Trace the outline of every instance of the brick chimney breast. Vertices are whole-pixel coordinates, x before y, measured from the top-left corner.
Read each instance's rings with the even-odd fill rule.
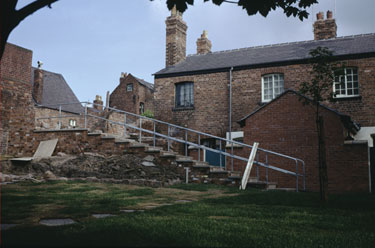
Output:
[[[43,71],[38,65],[38,69],[35,69],[34,72],[34,77],[33,92],[32,90],[33,97],[36,102],[36,103],[41,104],[43,99]]]
[[[101,111],[103,110],[103,104],[102,97],[100,95],[96,95],[96,97],[93,103],[94,103],[93,107],[95,107],[93,108]]]
[[[166,67],[174,65],[182,61],[186,58],[186,35],[187,27],[186,23],[182,20],[182,14],[174,7],[171,12],[171,16],[167,17],[166,22]]]
[[[324,19],[324,13],[320,11],[317,15],[317,19],[313,25],[314,31],[314,40],[319,40],[336,38],[337,36],[337,26],[335,20],[331,11],[327,11],[327,19]]]
[[[200,38],[199,37],[196,43],[197,45],[197,54],[206,54],[211,52],[211,48],[212,46],[211,42],[208,38],[207,36],[207,32],[208,31],[204,30]]]

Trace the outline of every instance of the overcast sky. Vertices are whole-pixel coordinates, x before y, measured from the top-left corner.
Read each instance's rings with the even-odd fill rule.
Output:
[[[39,59],[44,63],[43,69],[62,74],[80,101],[93,100],[97,94],[105,97],[107,91],[112,92],[118,84],[121,72],[130,73],[149,82],[154,83],[152,74],[165,67],[165,20],[169,13],[164,0],[105,0],[61,0],[52,5],[52,9],[44,8],[26,19],[12,32],[8,41],[33,51],[33,67]],[[233,4],[223,4],[219,7],[211,3],[203,3],[203,0],[195,0],[195,5],[190,7],[182,16],[188,25],[187,36],[187,54],[196,54],[196,41],[204,29],[208,31],[208,37],[212,43],[212,51],[217,51],[247,47],[313,39],[312,25],[318,11],[333,10],[338,27],[337,36],[343,36],[370,33],[375,33],[375,0],[319,0],[319,4],[308,10],[311,14],[309,19],[302,22],[297,18],[287,17],[280,10],[272,12],[265,18],[260,15],[248,16],[244,10]],[[32,2],[31,0],[19,0],[18,8]]]

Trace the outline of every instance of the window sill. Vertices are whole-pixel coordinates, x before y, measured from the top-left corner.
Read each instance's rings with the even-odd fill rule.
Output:
[[[357,100],[361,100],[362,98],[362,96],[347,96],[343,97],[336,97],[331,100],[335,102],[338,101],[346,101]]]
[[[194,106],[191,106],[187,107],[176,107],[172,108],[172,111],[184,111],[195,110],[195,107]]]

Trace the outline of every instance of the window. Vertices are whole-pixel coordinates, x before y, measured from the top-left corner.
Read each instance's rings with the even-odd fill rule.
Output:
[[[279,95],[284,91],[284,78],[283,74],[269,74],[262,77],[262,102],[266,102],[270,101]]]
[[[133,91],[133,85],[134,84],[130,83],[128,84],[127,85],[127,91],[129,92]]]
[[[143,114],[144,112],[144,103],[142,102],[140,102],[139,113],[139,114]]]
[[[193,82],[183,82],[185,83],[180,83],[176,84],[176,93],[175,95],[176,107],[192,107],[194,106],[193,91]]]
[[[334,89],[335,97],[339,98],[342,97],[346,97],[359,96],[358,74],[358,72],[357,68],[345,68],[343,73],[341,74],[343,75],[337,75],[335,76]]]
[[[77,120],[71,119],[69,121],[69,126],[74,128],[74,126],[75,128],[77,124],[76,121]]]

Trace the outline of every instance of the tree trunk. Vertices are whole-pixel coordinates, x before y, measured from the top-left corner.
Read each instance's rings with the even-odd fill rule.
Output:
[[[318,147],[319,153],[319,169],[320,189],[320,193],[321,201],[325,203],[326,202],[328,201],[328,181],[326,157],[325,133],[324,130],[324,121],[323,116],[319,116],[318,119],[318,129],[319,143]]]

